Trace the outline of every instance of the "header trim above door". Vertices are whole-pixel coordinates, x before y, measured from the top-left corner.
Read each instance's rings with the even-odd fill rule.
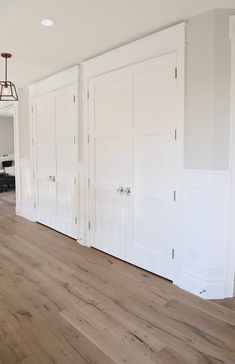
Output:
[[[179,24],[168,28],[140,39],[96,57],[85,62],[81,63],[81,77],[86,79],[93,77],[118,69],[152,58],[156,57],[162,54],[168,53],[185,46],[185,31],[186,23],[183,22]]]

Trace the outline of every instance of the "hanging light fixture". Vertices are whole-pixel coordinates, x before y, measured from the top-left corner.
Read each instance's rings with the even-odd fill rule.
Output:
[[[0,101],[16,101],[18,100],[18,96],[15,85],[10,81],[7,80],[7,63],[8,59],[12,57],[12,55],[8,53],[1,53],[1,55],[5,60],[5,81],[0,81]]]

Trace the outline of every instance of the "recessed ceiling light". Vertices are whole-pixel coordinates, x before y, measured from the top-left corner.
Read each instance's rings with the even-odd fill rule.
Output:
[[[54,24],[53,20],[49,19],[43,19],[41,22],[42,25],[46,27],[50,27],[54,25]]]

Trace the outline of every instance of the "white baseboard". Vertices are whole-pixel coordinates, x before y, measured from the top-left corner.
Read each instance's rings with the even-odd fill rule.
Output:
[[[22,217],[31,221],[35,221],[34,216],[34,212],[32,208],[28,206],[20,206],[18,210],[16,212],[17,215]]]
[[[176,284],[181,288],[198,296],[205,299],[219,299],[224,298],[224,291],[225,283],[224,279],[220,280],[207,280],[203,277],[197,276],[196,274],[189,272],[184,272],[182,271],[179,276],[178,280]]]

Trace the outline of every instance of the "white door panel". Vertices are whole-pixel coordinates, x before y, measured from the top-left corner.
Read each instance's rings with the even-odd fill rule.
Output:
[[[131,185],[130,183],[131,195],[126,199],[129,199],[129,220],[126,247],[126,259],[130,262],[158,274],[168,278],[172,278],[172,262],[171,255],[174,241],[175,205],[174,199],[176,151],[173,131],[172,133],[166,134],[145,135],[132,137],[132,156]]]
[[[50,95],[37,98],[34,109],[35,110],[34,119],[35,137],[34,139],[36,152],[35,155],[35,160],[36,200],[36,220],[53,228],[56,228],[56,190],[55,185],[50,177],[51,176],[55,176],[56,170],[56,161],[54,137],[55,123],[55,100],[53,96]]]
[[[43,96],[36,99],[35,104],[34,129],[35,137],[35,156],[36,178],[37,187],[36,194],[36,220],[61,232],[72,237],[76,238],[77,208],[77,173],[76,175],[77,167],[76,163],[77,159],[77,105],[74,101],[74,96],[76,93],[75,86],[69,86],[64,88]]]
[[[90,207],[92,226],[91,244],[95,247],[113,255],[124,258],[123,223],[123,208],[122,204],[123,196],[117,191],[124,181],[126,177],[122,168],[124,156],[122,147],[125,142],[124,129],[123,125],[127,121],[126,100],[127,90],[124,71],[118,71],[108,75],[99,77],[91,81],[89,86],[90,90],[90,126],[89,170],[91,183],[90,188]]]
[[[177,145],[175,139],[175,132],[177,109],[177,85],[175,77],[175,67],[176,61],[175,54],[170,54],[130,67],[132,87],[132,98],[133,102],[132,117],[129,123],[129,150],[128,154],[130,190],[129,203],[129,220],[126,244],[126,259],[130,262],[167,278],[172,278],[173,269],[172,254],[175,232],[175,209],[174,192],[176,184],[176,177]]]
[[[76,197],[77,195],[76,174],[77,168],[76,163],[77,145],[76,141],[77,135],[77,127],[76,123],[77,117],[76,103],[74,102],[75,88],[74,86],[68,86],[55,92],[56,100],[56,129],[55,133],[56,147],[56,178],[57,200],[57,213],[58,229],[65,234],[75,238],[76,236],[76,205],[77,201]]]

